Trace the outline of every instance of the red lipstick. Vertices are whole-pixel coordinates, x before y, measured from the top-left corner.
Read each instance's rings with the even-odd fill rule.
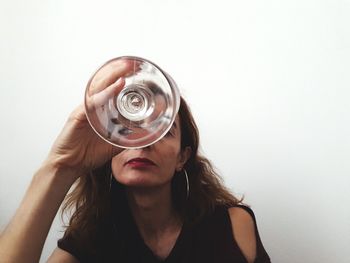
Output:
[[[133,158],[125,163],[125,165],[128,165],[134,168],[145,168],[156,165],[155,164],[155,163],[150,160],[146,158]]]

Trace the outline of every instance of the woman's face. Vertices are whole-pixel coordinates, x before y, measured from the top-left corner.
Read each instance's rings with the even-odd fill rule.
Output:
[[[181,133],[179,117],[177,116],[173,125],[169,132],[159,141],[152,145],[141,149],[128,149],[123,151],[112,159],[112,171],[114,176],[117,181],[124,185],[134,187],[155,187],[170,183],[175,171],[180,171],[190,155],[190,148],[188,147],[181,152]]]

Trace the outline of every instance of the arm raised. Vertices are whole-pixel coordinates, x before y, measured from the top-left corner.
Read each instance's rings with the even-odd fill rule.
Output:
[[[58,210],[68,191],[77,178],[86,174],[95,168],[103,164],[121,151],[120,149],[110,145],[97,136],[90,126],[86,118],[83,105],[81,105],[71,114],[62,131],[56,140],[47,158],[43,164],[34,175],[21,203],[14,216],[8,225],[0,236],[0,256],[1,262],[12,263],[21,263],[38,262],[40,258],[41,252],[53,220]]]
[[[16,263],[39,262],[42,249],[53,220],[67,192],[74,181],[74,177],[69,175],[70,171],[61,171],[55,168],[50,164],[46,163],[36,172],[22,201],[13,218],[0,236],[0,257],[2,262],[11,263]]]

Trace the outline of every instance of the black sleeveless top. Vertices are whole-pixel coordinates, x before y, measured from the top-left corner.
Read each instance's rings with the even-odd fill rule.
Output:
[[[185,223],[184,224],[175,245],[167,258],[162,261],[156,257],[143,241],[133,220],[129,214],[118,222],[119,227],[115,225],[109,226],[106,224],[103,228],[96,244],[96,249],[92,250],[85,249],[75,242],[74,238],[67,236],[58,241],[58,247],[70,253],[82,263],[98,263],[107,262],[130,263],[192,263],[196,262],[201,263],[247,263],[233,236],[231,222],[227,208],[223,207],[217,207],[213,213],[203,218],[198,224],[191,226]],[[269,263],[270,259],[263,246],[256,226],[257,248],[257,255],[255,263]],[[245,206],[239,206],[247,211],[253,218],[255,223],[255,218],[251,209]]]

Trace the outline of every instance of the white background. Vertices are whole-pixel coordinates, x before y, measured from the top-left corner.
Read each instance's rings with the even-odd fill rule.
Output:
[[[262,240],[273,261],[286,263],[307,262],[327,263],[332,262],[343,263],[350,262],[350,161],[350,102],[350,0],[299,0],[289,1],[273,0],[229,1],[177,0],[77,1],[1,0],[0,9],[0,133],[0,229],[5,226],[15,211],[33,174],[40,165],[71,110],[82,101],[86,83],[96,68],[109,59],[123,55],[137,55],[154,61],[173,76],[191,107],[200,127],[203,151],[213,162],[223,176],[227,185],[238,195],[244,194],[247,202],[255,211]],[[47,240],[42,258],[43,263],[56,245],[56,241],[62,234],[58,217]]]

